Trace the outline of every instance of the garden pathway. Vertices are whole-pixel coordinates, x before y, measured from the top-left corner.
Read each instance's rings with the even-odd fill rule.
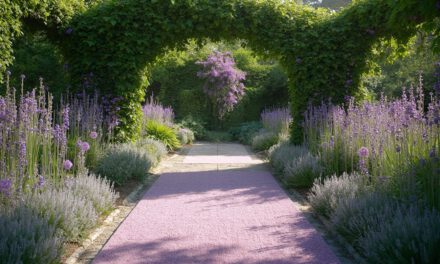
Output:
[[[338,259],[323,239],[280,187],[261,160],[251,155],[244,146],[237,144],[200,143],[193,146],[186,155],[181,155],[166,162],[164,171],[109,240],[94,260],[94,264],[109,263],[121,264],[140,263],[241,263],[245,264],[306,263],[339,263]]]

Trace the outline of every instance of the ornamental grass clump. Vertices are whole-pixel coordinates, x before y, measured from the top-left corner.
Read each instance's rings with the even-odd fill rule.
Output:
[[[96,169],[96,173],[102,177],[105,177],[117,185],[122,185],[130,180],[135,180],[142,181],[147,177],[149,169],[150,169],[154,161],[147,150],[129,143],[114,145],[109,147],[104,154],[104,155],[100,160]]]
[[[92,201],[82,196],[78,195],[72,190],[68,188],[57,188],[50,186],[40,191],[38,190],[28,193],[23,196],[23,205],[30,209],[41,217],[47,219],[50,224],[55,226],[68,241],[80,241],[80,239],[84,237],[86,231],[91,228],[96,224],[97,214]]]
[[[187,128],[178,128],[177,131],[177,137],[182,145],[191,144],[195,139],[194,133],[189,129]]]
[[[368,190],[367,180],[366,177],[358,173],[353,173],[349,174],[345,173],[339,177],[335,175],[328,178],[320,179],[322,178],[315,179],[309,195],[308,194],[308,199],[313,210],[319,214],[328,218],[335,210],[342,200],[353,199],[357,198],[360,195]]]
[[[295,187],[302,188],[311,187],[315,179],[320,177],[322,172],[322,168],[319,162],[319,159],[308,152],[305,154],[292,159],[286,163],[283,173],[283,177],[288,187]]]
[[[158,164],[158,163],[162,158],[166,156],[168,152],[166,147],[161,141],[150,138],[142,138],[137,141],[136,142],[136,146],[147,151],[150,155],[150,157],[154,165]]]
[[[369,263],[421,263],[425,264],[434,263],[438,263],[440,256],[440,213],[436,210],[431,210],[423,206],[414,205],[408,208],[403,208],[396,211],[395,215],[379,225],[372,228],[363,236],[359,240],[362,255],[366,258]]]
[[[268,156],[270,162],[273,167],[277,172],[282,173],[286,167],[288,163],[297,158],[305,155],[309,152],[307,148],[303,146],[298,146],[292,145],[287,141],[283,141],[273,146],[269,150]]]
[[[65,180],[65,188],[69,189],[76,196],[82,197],[86,200],[91,201],[96,211],[100,214],[104,214],[110,212],[114,208],[116,200],[119,195],[115,191],[111,182],[107,178],[98,177],[93,174],[82,173],[70,178]]]
[[[38,215],[33,211],[25,207],[19,206],[20,207],[0,211],[0,263],[44,263],[51,264],[60,263],[62,252],[63,239],[59,235],[55,226],[49,223],[47,219]]]
[[[180,148],[181,146],[180,142],[177,138],[176,134],[173,129],[165,125],[153,120],[148,120],[145,127],[146,133],[146,137],[161,141],[169,150],[175,150]]]

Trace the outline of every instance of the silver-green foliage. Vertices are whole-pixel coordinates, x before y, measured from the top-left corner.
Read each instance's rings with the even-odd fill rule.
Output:
[[[347,199],[353,199],[357,197],[366,190],[367,186],[365,183],[365,176],[355,173],[349,174],[345,173],[339,177],[335,175],[322,180],[320,179],[315,179],[314,183],[308,198],[313,209],[313,210],[322,215],[328,217],[332,214],[341,201]]]
[[[110,211],[114,206],[118,195],[113,188],[113,184],[107,178],[98,177],[93,174],[88,175],[83,172],[75,177],[70,178],[65,181],[66,188],[70,190],[77,196],[82,197],[87,200],[92,202],[94,207],[99,214],[106,213]]]
[[[157,164],[163,157],[165,157],[168,152],[166,147],[161,141],[150,138],[141,138],[136,142],[136,146],[147,151],[150,155],[150,157],[153,162],[153,164]]]
[[[356,243],[358,239],[367,233],[372,229],[376,229],[383,224],[388,223],[394,219],[396,212],[402,205],[396,200],[384,193],[375,191],[376,192],[366,193],[352,199],[341,199],[330,218],[334,229],[352,243]]]
[[[96,223],[97,217],[97,213],[91,200],[76,194],[70,189],[66,188],[59,188],[49,187],[42,191],[36,191],[23,195],[23,204],[41,217],[48,219],[49,223],[57,228],[59,228],[63,236],[70,241],[79,241],[85,234],[86,230],[92,228]]]
[[[108,179],[117,185],[121,185],[132,179],[142,180],[146,177],[149,170],[154,163],[154,159],[152,159],[150,153],[145,149],[129,143],[124,144],[120,144],[109,147],[99,162],[96,171],[97,174]]]
[[[177,132],[177,138],[181,141],[179,142],[183,145],[187,144],[191,144],[195,139],[194,132],[187,128],[179,128]]]
[[[59,263],[62,252],[62,247],[63,241],[57,233],[56,228],[48,223],[47,219],[42,218],[27,208],[19,206],[18,208],[2,211],[0,213],[0,263],[9,264],[34,263],[44,263],[46,264]]]
[[[419,208],[419,206],[413,206],[408,209],[405,208],[397,210],[395,215],[387,221],[372,229],[364,236],[359,241],[363,254],[370,263],[392,263],[401,264],[420,263],[425,264],[434,263],[438,263],[440,259],[440,214],[438,211]]]
[[[269,160],[271,164],[277,172],[283,172],[287,164],[293,160],[308,153],[308,148],[301,146],[290,145],[288,141],[284,141],[272,146],[269,150]]]
[[[322,172],[322,168],[319,163],[319,159],[311,154],[307,153],[297,157],[286,163],[283,174],[285,180],[288,186],[295,187],[310,187],[313,183],[316,178],[320,177]]]
[[[279,139],[279,135],[275,133],[262,130],[257,134],[253,137],[251,146],[253,147],[251,148],[257,151],[262,151],[267,150],[274,145],[278,143]]]

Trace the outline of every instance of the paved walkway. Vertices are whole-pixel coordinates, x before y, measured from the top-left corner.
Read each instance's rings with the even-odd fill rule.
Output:
[[[238,144],[206,144],[194,144],[187,155],[178,157],[174,162],[169,162],[165,171],[144,196],[124,222],[120,226],[92,263],[98,264],[105,263],[125,264],[134,263],[205,263],[267,264],[284,263],[339,263],[337,258],[323,239],[294,205],[270,174],[260,160],[250,155],[246,148]]]

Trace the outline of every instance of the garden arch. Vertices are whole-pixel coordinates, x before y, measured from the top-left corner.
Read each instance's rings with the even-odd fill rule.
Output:
[[[144,97],[144,92],[141,88],[142,79],[151,62],[168,48],[183,47],[188,39],[197,39],[210,38],[214,40],[239,38],[247,40],[251,48],[261,53],[278,58],[288,73],[290,98],[294,122],[291,137],[296,144],[303,138],[300,132],[301,114],[309,102],[316,103],[330,96],[336,104],[342,102],[345,95],[359,95],[359,83],[360,75],[366,68],[372,45],[382,38],[393,36],[403,42],[413,35],[422,22],[431,23],[438,17],[440,8],[437,0],[408,0],[399,2],[388,0],[368,0],[360,1],[339,13],[335,14],[327,10],[298,5],[291,1],[269,0],[226,0],[220,1],[200,0],[114,0],[104,2],[70,16],[67,22],[56,25],[60,34],[61,45],[69,62],[73,76],[79,80],[83,74],[93,72],[97,87],[103,91],[124,97],[120,118],[122,124],[119,134],[122,139],[129,139],[135,136],[139,130],[140,104]]]

